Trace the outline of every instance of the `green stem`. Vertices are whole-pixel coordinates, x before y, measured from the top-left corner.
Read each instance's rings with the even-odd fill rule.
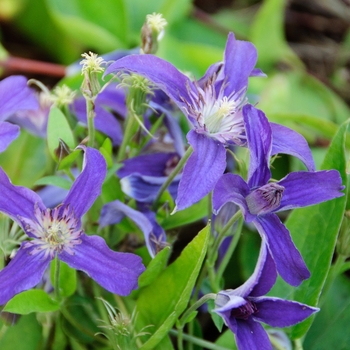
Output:
[[[60,299],[60,289],[59,285],[60,279],[60,261],[56,254],[55,261],[55,268],[54,277],[54,281],[55,297],[58,302]]]
[[[193,336],[187,334],[183,334],[183,339],[194,344],[209,350],[230,350],[229,348],[223,347],[210,342]],[[180,332],[173,329],[172,329],[168,332],[171,334],[178,337],[179,333]]]
[[[125,159],[126,151],[130,141],[134,134],[134,128],[135,120],[133,111],[129,111],[128,116],[127,114],[125,129],[123,139],[118,151],[117,158],[117,162],[120,162]]]
[[[217,285],[219,283],[228,264],[237,245],[241,235],[243,224],[243,220],[242,216],[239,220],[239,221],[237,229],[234,234],[231,242],[225,254],[218,267],[216,274],[216,281]]]
[[[157,204],[160,199],[162,195],[171,183],[175,177],[175,176],[179,174],[183,167],[186,162],[190,156],[192,154],[193,150],[192,146],[190,146],[182,157],[177,165],[174,169],[170,174],[167,179],[163,184],[160,189],[154,201],[153,208],[154,209],[156,209]]]
[[[300,338],[295,340],[294,339],[295,349],[296,350],[303,350],[302,340]]]
[[[89,98],[87,98],[86,101],[87,112],[88,128],[88,145],[91,147],[93,147],[95,138],[95,128],[94,124],[95,112],[95,104],[93,100]]]

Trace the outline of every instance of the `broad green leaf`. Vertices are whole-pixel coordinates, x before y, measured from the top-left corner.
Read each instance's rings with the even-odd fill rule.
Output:
[[[204,199],[185,210],[179,211],[174,214],[169,216],[162,221],[161,226],[166,230],[186,225],[194,222],[199,220],[208,215],[208,200],[206,196]]]
[[[10,144],[6,151],[0,154],[0,164],[6,172],[14,184],[28,187],[32,187],[35,182],[44,175],[49,168],[52,162],[50,157],[46,151],[46,141],[41,138],[35,137],[24,130],[22,130],[20,136]]]
[[[237,348],[233,332],[232,331],[228,329],[216,340],[215,344],[232,350],[237,350]]]
[[[350,282],[348,278],[344,276],[339,276],[335,281],[329,292],[325,301],[322,305],[320,312],[316,314],[315,319],[304,341],[304,349],[311,350],[327,350],[331,349],[344,350],[348,349],[350,342],[350,333],[348,329],[350,322]]]
[[[298,288],[294,288],[279,279],[271,292],[271,295],[292,299],[312,306],[316,306],[331,264],[337,236],[342,220],[346,202],[346,194],[344,196],[318,205],[294,210],[287,220],[286,225],[290,231],[294,242],[301,253],[311,273],[311,277],[302,283]],[[344,123],[339,129],[330,146],[323,163],[322,169],[337,169],[340,173],[343,180],[343,184],[346,184],[347,178],[345,171],[345,155],[344,151],[345,137],[348,124]],[[309,318],[303,322],[294,326],[291,333],[292,338],[300,338],[306,333],[312,322],[313,318]]]
[[[60,262],[59,287],[60,291],[60,295],[63,297],[67,297],[71,296],[75,292],[77,285],[77,276],[76,270],[71,268],[65,263],[61,261]],[[56,259],[54,259],[51,264],[50,267],[50,274],[51,282],[54,286],[54,279]]]
[[[162,271],[165,267],[167,263],[170,253],[170,247],[166,247],[160,251],[151,261],[147,267],[147,268],[139,278],[138,282],[139,284],[139,288],[144,287],[152,283]]]
[[[255,45],[258,51],[258,65],[260,68],[270,70],[277,62],[284,62],[296,67],[303,67],[302,63],[295,53],[291,49],[288,45],[284,36],[284,16],[286,0],[265,0],[258,13],[252,26],[250,39]]]
[[[80,154],[80,150],[78,149],[72,152],[67,156],[62,159],[59,163],[58,170],[62,170],[70,168],[73,164],[79,155]]]
[[[2,332],[0,340],[0,350],[11,350],[15,349],[22,350],[28,350],[39,349],[42,345],[42,328],[38,322],[35,314],[28,314],[30,315],[19,316],[21,317],[15,316],[19,321],[7,328],[6,332],[2,333],[4,332],[6,326],[3,325]]]
[[[28,314],[34,312],[50,312],[59,310],[60,305],[58,302],[53,300],[47,293],[42,290],[36,289],[32,289],[21,293],[14,296],[5,306],[4,311],[23,315]]]
[[[51,176],[46,176],[40,179],[35,182],[35,185],[51,185],[62,188],[68,190],[69,190],[72,184],[68,179],[58,176],[53,176],[55,175]]]
[[[154,334],[145,342],[141,348],[143,350],[153,350],[160,341],[165,337],[176,321],[185,309],[188,303],[206,253],[211,228],[207,226],[189,243],[175,262],[167,267],[152,283],[140,291],[139,298],[137,302],[137,308],[139,315],[138,320],[142,327],[149,325],[154,325],[149,329]]]
[[[58,107],[52,107],[50,111],[48,122],[47,131],[47,138],[49,151],[53,159],[57,161],[57,156],[54,151],[59,147],[60,138],[62,140],[72,149],[75,147],[75,143],[73,134],[68,122],[65,116]]]

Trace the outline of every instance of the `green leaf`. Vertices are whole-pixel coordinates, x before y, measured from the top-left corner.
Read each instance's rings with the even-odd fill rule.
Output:
[[[50,111],[48,122],[47,133],[47,138],[49,151],[53,159],[57,161],[57,156],[54,151],[59,147],[59,139],[63,140],[72,150],[75,146],[75,143],[73,134],[71,130],[68,122],[65,116],[58,107],[52,107]]]
[[[210,231],[210,227],[207,226],[189,243],[175,262],[167,267],[152,284],[149,285],[140,291],[140,296],[137,302],[137,308],[139,315],[138,321],[141,323],[141,328],[148,325],[153,325],[151,329],[155,331],[152,335],[141,348],[143,350],[153,350],[158,343],[166,336],[168,332],[173,326],[178,318],[186,308],[205,256],[209,239]]]
[[[232,331],[228,329],[216,340],[215,344],[220,346],[225,347],[228,349],[235,350],[237,350],[237,348],[233,332]]]
[[[77,281],[76,270],[72,268],[71,268],[65,263],[61,261],[60,262],[59,287],[60,291],[60,295],[63,297],[68,297],[74,294],[75,291],[77,286]],[[55,262],[56,260],[54,259],[51,264],[50,267],[50,273],[51,283],[54,284]]]
[[[70,168],[74,162],[77,158],[81,151],[80,149],[77,149],[62,159],[59,164],[58,169],[58,170],[62,170]]]
[[[139,284],[139,288],[144,287],[152,283],[155,279],[164,269],[167,263],[170,253],[170,247],[166,247],[160,251],[151,261],[147,267],[147,268],[142,274],[139,278],[138,282]]]
[[[42,290],[32,289],[21,293],[14,296],[5,306],[4,311],[23,315],[28,314],[34,312],[49,312],[56,311],[60,308],[60,304],[52,299],[50,297],[47,293]]]
[[[286,225],[291,233],[294,242],[304,259],[311,273],[311,277],[302,283],[298,288],[294,288],[288,285],[279,278],[270,294],[279,297],[292,299],[312,306],[316,306],[331,264],[337,236],[342,220],[346,202],[346,194],[344,196],[318,205],[294,210],[287,220]],[[340,127],[331,144],[324,160],[322,169],[337,169],[341,175],[343,180],[343,184],[346,184],[347,178],[345,171],[345,151],[344,149],[345,139],[348,123],[345,123]],[[309,318],[303,322],[292,327],[291,335],[293,339],[300,338],[306,333],[312,322],[313,318]]]
[[[53,176],[55,175],[51,176],[47,176],[40,179],[35,182],[35,185],[51,185],[62,188],[68,190],[69,190],[72,184],[71,181],[70,181],[65,178],[58,176]]]

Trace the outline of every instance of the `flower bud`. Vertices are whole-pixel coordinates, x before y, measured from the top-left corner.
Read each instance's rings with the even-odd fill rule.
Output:
[[[146,20],[141,30],[141,38],[142,42],[141,53],[148,54],[155,54],[158,48],[158,43],[164,35],[164,29],[168,22],[161,16],[163,15],[154,13],[146,16]]]

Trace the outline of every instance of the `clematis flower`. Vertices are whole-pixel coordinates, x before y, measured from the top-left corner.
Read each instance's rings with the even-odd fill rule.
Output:
[[[334,170],[311,172],[303,171],[290,173],[284,178],[276,182],[269,182],[271,178],[271,173],[269,168],[272,143],[272,131],[267,119],[263,112],[249,105],[245,105],[244,111],[247,141],[250,152],[250,160],[247,183],[239,175],[229,174],[224,174],[216,184],[213,195],[213,207],[216,212],[227,202],[232,202],[240,206],[246,222],[253,222],[261,236],[266,239],[268,248],[275,262],[278,272],[285,281],[294,286],[298,285],[305,279],[309,277],[309,272],[299,252],[292,241],[289,231],[281,222],[275,212],[312,205],[342,196],[344,187],[339,172]]]
[[[272,350],[272,346],[266,332],[260,322],[266,323],[272,327],[288,327],[297,324],[319,310],[319,309],[298,302],[272,297],[266,297],[265,294],[268,293],[274,284],[277,276],[274,262],[269,253],[265,240],[263,239],[257,264],[253,274],[243,285],[236,289],[232,290],[225,290],[218,293],[215,302],[215,312],[222,317],[225,323],[235,335],[237,346],[239,350]]]
[[[254,68],[257,60],[257,53],[254,45],[248,42],[236,40],[233,33],[229,33],[224,55],[224,61],[211,65],[202,79],[193,82],[168,62],[151,55],[130,55],[115,62],[108,67],[105,74],[115,73],[121,71],[131,72],[145,76],[149,80],[158,88],[164,91],[177,105],[187,117],[193,129],[187,134],[187,139],[194,151],[185,164],[176,202],[176,210],[182,210],[198,201],[211,191],[226,168],[226,146],[231,144],[246,146],[246,136],[242,108],[247,102],[246,93],[249,76],[266,76],[260,70]],[[295,155],[305,162],[309,170],[314,170],[314,166],[311,153],[304,138],[295,132],[285,127],[274,125],[272,129],[279,132],[280,137],[276,138],[273,152],[280,152]],[[285,145],[284,139],[294,140]]]
[[[27,79],[23,76],[10,76],[0,82],[0,152],[3,152],[13,140],[17,138],[20,130],[18,126],[4,121],[16,113],[28,110],[33,110],[37,108],[38,104],[35,97],[34,91],[27,86]]]
[[[81,217],[86,213],[100,193],[102,184],[106,174],[106,164],[103,157],[97,150],[80,146],[85,152],[83,172],[78,176],[62,204],[52,209],[46,208],[41,199],[36,193],[26,188],[12,185],[4,171],[0,167],[0,184],[2,191],[0,198],[0,211],[6,214],[19,224],[31,240],[22,243],[16,255],[0,273],[0,304],[4,304],[16,294],[33,287],[39,283],[51,260],[56,257],[71,267],[85,272],[106,290],[121,295],[126,295],[136,288],[139,275],[145,270],[140,257],[132,254],[115,252],[109,249],[104,240],[98,236],[87,236],[81,227]]]

